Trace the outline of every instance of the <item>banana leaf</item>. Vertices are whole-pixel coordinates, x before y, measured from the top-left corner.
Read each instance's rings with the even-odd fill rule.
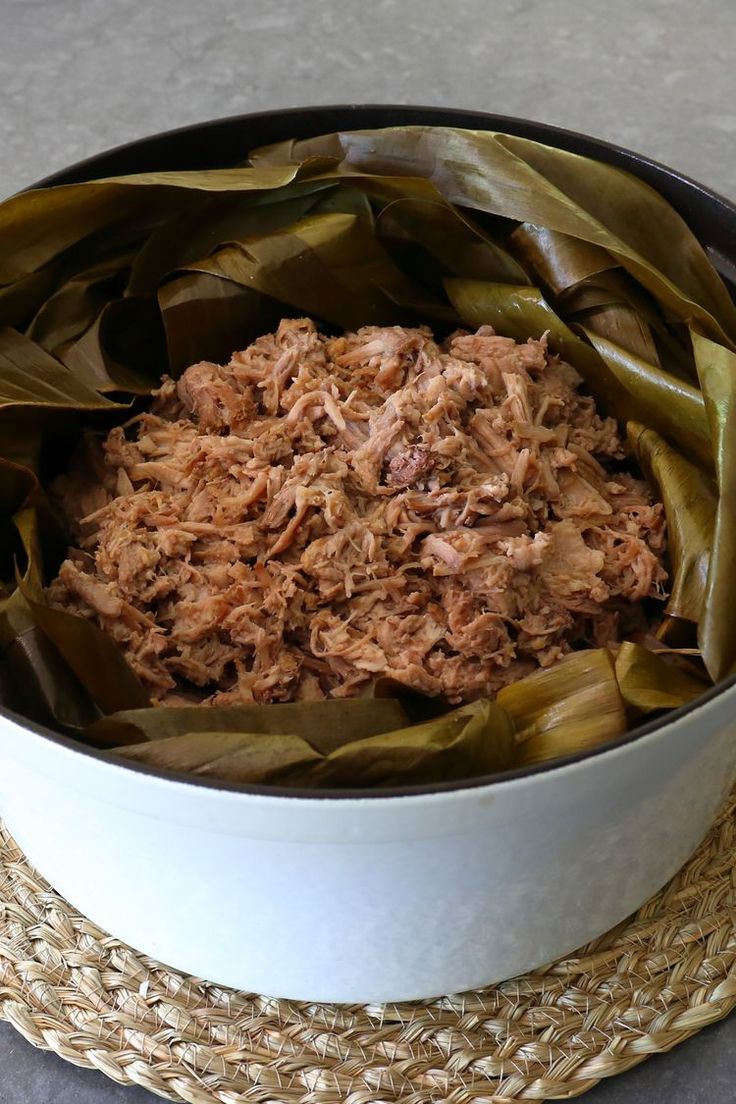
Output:
[[[70,450],[72,441],[77,437],[83,421],[91,422],[95,416],[114,415],[127,409],[127,404],[110,400],[24,335],[11,328],[0,330],[0,456],[11,463],[39,473],[43,451],[54,452],[59,460]]]
[[[98,718],[99,712],[92,699],[54,645],[40,629],[32,625],[18,634],[3,652],[3,661],[8,680],[3,701],[8,707],[21,714],[70,736],[78,738],[84,729]]]
[[[698,383],[690,341],[686,327],[663,312],[652,295],[639,285],[620,265],[586,276],[578,283],[557,291],[552,287],[553,301],[564,314],[569,325],[589,330],[654,366],[665,366],[668,372],[688,381]],[[549,248],[556,249],[557,236],[544,237],[544,244]],[[585,251],[591,247],[579,242],[577,246]],[[566,245],[565,253],[572,248]]]
[[[426,266],[429,259],[439,262],[441,275],[455,275],[477,279],[517,284],[529,283],[523,268],[512,255],[488,237],[481,228],[448,204],[438,195],[436,199],[424,198],[401,198],[390,201],[382,209],[376,221],[376,232],[383,241],[402,244],[406,247],[421,248],[424,271],[419,274],[426,280]]]
[[[675,210],[647,184],[623,170],[569,152],[515,136],[450,128],[413,126],[370,131],[344,132],[301,141],[279,143],[251,155],[252,164],[286,168],[302,164],[310,158],[333,157],[343,178],[363,173],[427,177],[448,200],[458,205],[566,234],[605,250],[682,320],[696,319],[716,341],[736,341],[736,308],[698,241]]]
[[[0,410],[12,406],[49,407],[56,409],[72,408],[89,410],[121,408],[120,404],[113,403],[82,381],[62,364],[29,338],[11,328],[0,330]]]
[[[703,397],[697,389],[661,369],[647,364],[592,332],[586,333],[592,345],[587,344],[559,319],[537,289],[453,278],[445,280],[448,296],[463,320],[471,326],[490,324],[497,332],[520,341],[547,333],[550,349],[577,368],[599,402],[623,424],[629,420],[638,420],[653,427],[707,464],[710,460],[710,439]]]
[[[419,318],[455,320],[454,313],[428,293],[414,286],[394,264],[362,220],[351,214],[334,213],[308,216],[293,226],[265,237],[225,245],[195,266],[195,270],[220,276],[256,290],[308,313],[315,314],[332,324],[349,329],[371,324],[405,323],[409,311]]]
[[[153,301],[143,299],[123,298],[106,303],[87,330],[75,341],[66,347],[61,355],[64,364],[79,380],[103,394],[125,392],[133,396],[148,395],[160,381],[162,365],[166,363],[166,341],[163,321]]]
[[[122,292],[129,267],[136,254],[132,251],[109,257],[85,270],[76,273],[45,300],[26,330],[26,335],[62,361],[66,347],[81,336],[92,325],[102,308],[115,294]]]
[[[697,645],[697,622],[682,617],[674,616],[667,614],[655,629],[654,637],[659,644],[669,649],[686,649],[694,654],[700,655]]]
[[[78,731],[99,717],[99,711],[55,646],[38,627],[33,607],[33,596],[42,593],[41,543],[38,510],[33,506],[27,506],[16,514],[13,523],[25,563],[19,586],[10,589],[0,601],[0,645],[9,682],[4,696],[10,707],[41,723],[54,725],[64,731]],[[108,648],[111,642],[106,639],[102,648]]]
[[[274,192],[224,193],[217,195],[206,194],[176,218],[166,221],[150,235],[134,260],[128,285],[128,293],[136,295],[154,294],[159,284],[173,272],[206,258],[216,248],[224,242],[238,241],[275,232],[295,223],[323,201],[326,194],[338,191],[343,195],[364,197],[353,189],[343,188],[332,182],[288,184]],[[349,199],[344,208],[350,210]]]
[[[184,735],[207,735],[212,732],[260,735],[277,735],[285,733],[305,739],[320,753],[329,753],[344,742],[346,731],[352,738],[361,739],[405,726],[409,718],[397,699],[372,699],[356,698],[319,701],[200,708],[187,706],[179,707],[136,709],[115,713],[100,720],[86,734],[90,741],[101,747],[112,747],[165,740]]]
[[[22,508],[14,519],[14,525],[25,560],[25,568],[21,577],[25,588],[34,593],[41,593],[43,582],[40,547],[36,511],[31,506]],[[18,637],[35,627],[35,621],[21,588],[10,584],[7,588],[7,593],[0,601],[0,647],[7,647]]]
[[[715,682],[736,671],[736,619],[730,616],[730,606],[736,586],[736,465],[734,461],[734,428],[736,424],[736,353],[718,344],[691,327],[694,357],[704,397],[712,441],[718,496],[708,573],[705,602],[698,633],[699,644],[709,673]]]
[[[126,662],[122,653],[110,637],[89,620],[51,607],[25,594],[35,622],[45,636],[57,649],[99,710],[104,714],[147,706],[150,700],[138,678]]]
[[[657,364],[659,359],[652,327],[659,322],[656,311],[646,294],[606,251],[589,243],[544,228],[525,224],[513,232],[509,240],[515,252],[542,285],[552,296],[559,309],[562,303],[568,321],[583,322],[587,328],[651,363]]]
[[[0,517],[3,521],[12,519],[34,493],[38,491],[39,484],[35,475],[28,467],[0,458]]]
[[[686,327],[679,323],[667,322],[651,308],[645,295],[637,296],[629,289],[624,293],[616,288],[619,274],[630,281],[625,273],[610,272],[605,274],[601,283],[588,285],[567,298],[565,302],[566,316],[576,330],[594,333],[656,369],[662,368],[671,376],[697,386],[698,382],[689,335]]]
[[[545,288],[555,296],[562,296],[602,273],[617,267],[617,262],[605,249],[576,237],[554,231],[545,226],[523,223],[510,235],[509,242],[515,254]]]
[[[38,189],[12,197],[0,205],[0,288],[29,275],[84,241],[102,233],[109,235],[122,225],[129,234],[137,227],[151,228],[187,209],[204,193],[224,193],[265,191],[291,183],[297,174],[296,168],[264,166],[257,172],[247,169],[218,169],[195,172],[169,172],[138,174],[86,183]]]
[[[689,672],[667,661],[660,655],[632,642],[623,642],[618,649],[615,660],[615,673],[622,696],[627,704],[645,713],[661,710],[678,708],[700,696],[708,687],[708,683],[696,675],[695,671]]]
[[[276,328],[280,319],[291,313],[289,307],[256,290],[222,277],[202,272],[188,272],[177,276],[161,285],[158,291],[158,304],[165,333],[169,374],[176,378],[188,366],[201,360],[227,362],[235,349],[244,348],[259,334]]]
[[[668,553],[670,564],[671,589],[666,609],[670,617],[699,622],[704,610],[710,558],[718,497],[716,487],[708,475],[677,452],[653,430],[631,422],[628,427],[628,441],[640,465],[652,484],[657,487],[665,507],[668,531]]]
[[[592,335],[607,341],[625,354],[636,357],[658,369],[660,362],[656,341],[650,325],[639,312],[624,302],[602,303],[576,313],[575,322],[589,337],[595,346]]]
[[[45,268],[32,272],[10,284],[0,288],[0,327],[12,326],[17,329],[24,330],[55,289],[60,278],[61,266],[57,264],[51,264]]]
[[[139,764],[223,781],[250,784],[272,784],[284,782],[293,771],[305,771],[322,762],[322,756],[312,748],[304,738],[288,734],[276,734],[268,735],[214,731],[207,733],[190,733],[133,746],[114,748],[112,754]]]
[[[606,649],[595,649],[572,654],[550,669],[539,671],[501,689],[496,696],[496,703],[510,718],[514,726],[516,743],[515,765],[525,766],[566,755],[595,746],[626,731],[627,721],[624,700],[619,689],[612,657]]]
[[[135,762],[230,781],[328,788],[339,786],[371,787],[429,783],[493,773],[506,769],[512,764],[514,743],[510,722],[504,713],[487,700],[466,705],[440,718],[421,724],[357,739],[345,732],[340,743],[331,735],[332,749],[327,750],[322,732],[305,736],[292,733],[232,732],[196,732],[114,749],[112,754]],[[375,708],[379,701],[355,700],[360,707]],[[320,704],[331,716],[337,701]],[[308,703],[302,714],[307,717],[316,703]],[[268,705],[265,710],[288,708]]]

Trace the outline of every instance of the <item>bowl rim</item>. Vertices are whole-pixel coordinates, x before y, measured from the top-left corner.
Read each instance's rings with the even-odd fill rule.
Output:
[[[355,126],[346,120],[346,125],[336,129],[380,129],[377,124],[363,121],[367,115],[384,113],[394,120],[381,126],[400,125],[461,126],[465,129],[490,130],[531,137],[576,153],[596,157],[632,172],[635,165],[657,176],[663,174],[684,187],[687,193],[696,192],[722,207],[736,220],[736,204],[679,171],[625,147],[580,132],[532,120],[469,109],[409,104],[369,104],[337,104],[272,109],[231,115],[180,126],[114,146],[62,168],[22,190],[26,191],[95,179],[106,160],[145,150],[173,138],[195,137],[205,131],[278,119],[328,118],[334,113],[355,117]],[[366,789],[344,787],[328,789],[235,783],[137,763],[102,749],[90,747],[1,705],[0,716],[67,750],[150,777],[205,789],[294,800],[302,799],[332,801],[407,798],[492,787],[513,780],[543,775],[593,758],[635,742],[688,716],[714,701],[736,685],[736,673],[715,684],[694,700],[599,744],[565,756],[502,772],[453,781]],[[417,117],[415,121],[406,121],[406,116]],[[330,133],[327,128],[316,133]]]

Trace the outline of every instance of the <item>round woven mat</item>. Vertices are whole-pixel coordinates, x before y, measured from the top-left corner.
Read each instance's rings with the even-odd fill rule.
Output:
[[[404,1104],[492,1104],[572,1097],[674,1045],[727,1014],[736,1003],[736,793],[698,851],[671,883],[629,920],[572,957],[537,972],[482,990],[429,1002],[382,1006],[325,1006],[248,995],[185,976],[131,950],[82,917],[31,868],[10,836],[0,828],[0,1013],[32,1043],[78,1065],[95,1067],[119,1083],[136,1083],[164,1097],[199,1104],[277,1101],[281,1104],[372,1104],[400,1101]]]

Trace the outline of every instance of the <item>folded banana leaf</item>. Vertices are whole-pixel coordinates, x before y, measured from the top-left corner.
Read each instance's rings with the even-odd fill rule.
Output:
[[[349,728],[350,721],[362,718],[370,729],[372,721],[389,725],[396,724],[396,703],[357,699],[352,702],[311,703],[299,712],[298,705],[264,706],[255,715],[256,722],[274,710],[269,727],[291,726],[295,732],[247,731],[251,719],[234,719],[240,730],[192,732],[116,749],[112,753],[138,763],[229,781],[327,788],[340,786],[373,787],[446,781],[503,771],[513,764],[514,741],[509,718],[489,700],[471,703],[431,721],[401,729],[357,737],[361,724]],[[334,728],[325,741],[325,717]],[[211,711],[222,716],[224,710]]]
[[[508,714],[514,726],[516,742],[515,765],[525,766],[566,755],[595,746],[626,731],[627,723],[625,705],[617,680],[612,656],[606,649],[593,649],[571,655],[550,669],[542,670],[504,688],[497,693],[496,704]]]
[[[29,506],[20,511],[14,519],[14,526],[20,542],[25,563],[22,579],[24,586],[30,591],[37,593],[41,591],[43,583],[36,511]],[[0,600],[0,646],[8,646],[18,637],[35,627],[35,620],[20,586],[9,585],[4,596]],[[9,544],[14,535],[5,533],[5,537]]]
[[[246,347],[258,334],[276,328],[280,319],[289,313],[289,308],[261,292],[220,276],[201,272],[184,272],[163,283],[158,289],[157,300],[164,329],[169,373],[175,378],[190,364],[203,360],[226,363],[234,349]]]
[[[308,740],[319,753],[329,753],[344,742],[346,733],[357,740],[405,727],[409,719],[399,700],[354,698],[329,701],[300,702],[201,708],[189,706],[179,707],[132,709],[114,713],[102,719],[89,729],[86,736],[99,747],[115,747],[170,739],[185,731],[192,736],[214,732],[277,735],[285,733]]]
[[[634,643],[626,641],[620,645],[615,658],[615,673],[621,694],[628,705],[646,713],[654,711],[678,708],[700,696],[708,688],[708,683],[698,676],[694,669],[689,671],[668,662],[663,656]]]
[[[671,582],[667,611],[672,617],[688,619],[697,623],[701,620],[705,604],[709,564],[718,499],[717,490],[710,476],[686,459],[653,430],[633,422],[628,425],[628,440],[642,469],[658,492],[665,507],[668,529],[668,548]]]
[[[605,413],[628,425],[631,451],[664,500],[669,532],[670,596],[657,639],[686,648],[696,632],[709,675],[715,681],[736,670],[736,628],[726,612],[736,581],[736,466],[729,462],[728,425],[734,426],[736,311],[728,291],[685,222],[647,185],[622,170],[515,136],[450,128],[409,127],[328,135],[254,151],[244,167],[135,175],[24,193],[0,205],[0,638],[13,683],[26,687],[21,710],[93,744],[145,762],[217,777],[284,784],[374,786],[464,777],[567,754],[618,735],[648,711],[673,708],[704,687],[698,674],[633,643],[578,653],[501,691],[497,699],[454,710],[386,683],[363,700],[246,707],[243,713],[192,707],[154,709],[116,646],[89,621],[48,607],[43,592],[60,559],[41,489],[66,465],[80,431],[121,423],[165,373],[175,375],[196,359],[222,360],[291,314],[308,313],[332,328],[427,323],[442,334],[459,325],[489,324],[517,341],[548,335],[550,348],[575,366]]]
[[[705,401],[712,443],[718,494],[708,572],[705,603],[699,625],[698,638],[704,661],[711,677],[716,681],[736,672],[736,619],[731,616],[729,606],[733,598],[736,575],[736,465],[734,461],[734,430],[736,426],[736,353],[714,342],[695,329],[691,328],[694,357]]]
[[[75,273],[43,302],[27,329],[27,336],[39,344],[49,352],[63,361],[63,352],[93,324],[105,304],[123,292],[129,267],[135,257],[135,252],[128,251],[107,258],[85,270]]]
[[[302,737],[286,734],[263,735],[239,732],[212,732],[205,733],[187,733],[149,743],[114,748],[114,754],[134,763],[223,781],[250,784],[285,783],[293,772],[307,772],[322,762],[323,757]]]
[[[523,224],[509,238],[515,253],[537,277],[542,286],[563,306],[566,317],[649,363],[659,365],[658,342],[668,342],[669,361],[687,359],[684,349],[670,340],[665,321],[654,300],[614,259],[608,252],[587,242],[537,226]],[[692,374],[695,366],[688,362]]]
[[[265,236],[226,244],[189,268],[228,279],[261,292],[300,311],[315,315],[336,326],[351,329],[363,325],[400,323],[408,317],[455,320],[453,312],[420,288],[413,285],[394,264],[377,239],[371,226],[354,214],[327,213],[307,216],[294,225]]]
[[[13,326],[18,329],[24,330],[58,285],[62,272],[60,264],[52,264],[4,286],[0,286],[0,327]]]
[[[515,765],[524,766],[588,749],[624,733],[632,720],[642,713],[677,708],[700,696],[710,685],[692,666],[683,667],[638,644],[626,641],[616,648],[591,650],[572,654],[552,668],[535,673],[504,688],[497,694],[496,703],[508,716],[513,725],[516,743]]]
[[[438,291],[441,286],[441,277],[448,272],[456,275],[515,284],[527,284],[529,280],[524,268],[477,224],[448,203],[437,193],[433,198],[398,198],[386,204],[376,222],[376,229],[380,238],[388,244],[404,247],[404,263],[410,265],[413,273],[423,283],[427,282],[430,270],[434,261]],[[412,254],[416,257],[412,266]]]
[[[578,290],[583,284],[604,273],[617,268],[617,261],[606,249],[576,237],[555,231],[545,226],[531,223],[523,223],[509,236],[509,243],[528,269],[534,272],[541,284],[555,296],[562,296]]]
[[[302,167],[309,172],[308,159],[332,158],[344,178],[356,174],[421,176],[429,179],[448,200],[458,205],[566,234],[608,251],[633,276],[684,321],[694,317],[715,340],[736,341],[736,308],[701,246],[680,216],[647,184],[623,170],[569,152],[515,136],[450,128],[414,126],[370,131],[349,132],[273,145],[250,157],[256,167]]]

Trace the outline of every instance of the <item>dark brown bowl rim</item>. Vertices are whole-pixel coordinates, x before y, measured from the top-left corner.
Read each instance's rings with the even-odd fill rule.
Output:
[[[411,124],[450,125],[513,133],[604,160],[628,169],[649,182],[663,176],[692,198],[720,206],[734,221],[734,240],[736,244],[736,204],[673,169],[633,151],[578,132],[514,117],[460,109],[413,105],[349,104],[277,109],[220,118],[165,131],[112,148],[52,174],[31,187],[36,188],[83,181],[100,175],[100,169],[112,163],[112,171],[102,171],[105,176],[122,172],[115,164],[168,141],[195,137],[215,128],[252,127],[254,123],[288,120],[324,121],[313,134],[349,129]],[[515,770],[456,781],[369,789],[343,787],[330,790],[227,782],[144,765],[85,745],[0,705],[0,716],[58,745],[91,758],[125,767],[131,772],[205,789],[278,798],[327,800],[405,798],[477,789],[544,774],[590,759],[635,742],[668,725],[687,717],[736,685],[736,673],[712,687],[695,700],[591,748],[559,758]],[[336,126],[333,116],[341,117],[344,121]],[[242,149],[245,156],[252,143]]]

